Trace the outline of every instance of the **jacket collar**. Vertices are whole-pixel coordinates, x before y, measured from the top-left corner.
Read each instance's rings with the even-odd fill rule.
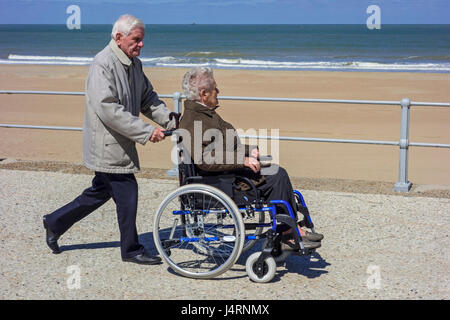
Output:
[[[215,114],[216,114],[216,111],[215,111],[218,107],[218,106],[213,109],[208,108],[208,107],[201,104],[196,101],[192,100],[185,100],[184,107],[185,105],[185,109],[195,111],[193,112],[197,112],[202,113],[211,117]]]
[[[119,48],[114,39],[110,39],[112,40],[109,43],[109,45],[112,50],[122,64],[128,66],[128,67],[132,64],[132,60],[130,60],[126,54]]]

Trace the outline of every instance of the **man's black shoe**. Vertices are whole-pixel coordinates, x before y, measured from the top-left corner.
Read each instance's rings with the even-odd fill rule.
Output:
[[[160,264],[161,262],[161,258],[157,256],[151,256],[146,253],[144,253],[133,257],[122,259],[123,261],[127,262],[131,262],[139,264],[144,264],[149,265]]]
[[[48,226],[46,222],[46,216],[44,216],[43,219],[43,223],[44,227],[46,230],[46,242],[48,246],[52,251],[52,253],[57,254],[61,253],[61,251],[57,242],[58,238],[59,240],[59,235],[58,235],[52,231],[51,230]]]

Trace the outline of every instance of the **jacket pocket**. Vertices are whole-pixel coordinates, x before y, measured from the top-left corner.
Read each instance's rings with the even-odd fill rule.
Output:
[[[103,161],[106,166],[123,166],[125,167],[130,165],[131,161],[130,155],[133,144],[132,140],[119,136],[113,136],[107,132],[104,137],[103,154]]]

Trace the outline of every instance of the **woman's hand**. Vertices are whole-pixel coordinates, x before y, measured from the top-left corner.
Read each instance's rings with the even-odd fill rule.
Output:
[[[260,163],[256,158],[252,157],[246,157],[245,160],[244,166],[248,167],[255,173],[259,172],[260,170]]]

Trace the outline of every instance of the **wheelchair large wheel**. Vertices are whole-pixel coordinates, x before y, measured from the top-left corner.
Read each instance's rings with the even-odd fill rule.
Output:
[[[245,230],[241,214],[233,201],[224,193],[218,189],[208,185],[200,184],[189,184],[181,187],[169,194],[161,204],[155,217],[153,234],[156,247],[163,260],[176,272],[184,276],[203,279],[216,277],[229,269],[236,261],[242,252],[245,238]]]

